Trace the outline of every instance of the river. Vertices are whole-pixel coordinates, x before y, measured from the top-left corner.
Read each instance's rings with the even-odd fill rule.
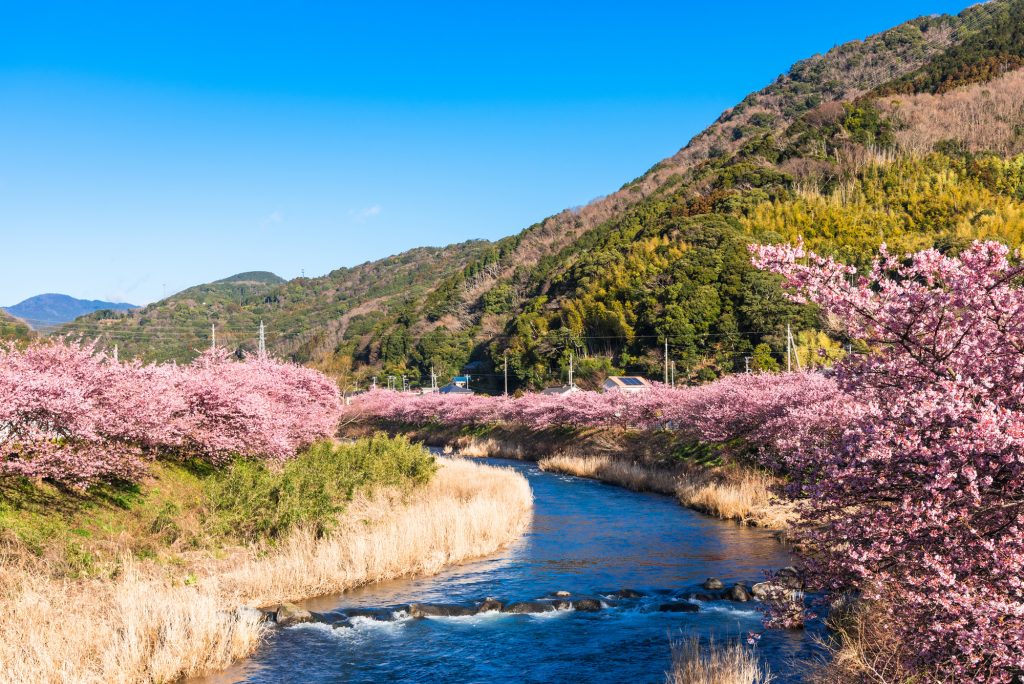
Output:
[[[455,567],[431,577],[391,581],[301,603],[308,610],[331,613],[349,608],[387,608],[415,602],[471,604],[491,595],[505,601],[531,600],[562,590],[577,595],[605,597],[606,608],[592,613],[569,610],[530,615],[491,614],[384,621],[355,617],[350,626],[334,629],[325,624],[306,624],[278,630],[252,657],[215,676],[195,681],[204,684],[292,682],[335,683],[380,682],[661,682],[670,664],[669,636],[689,635],[712,636],[719,641],[763,631],[755,604],[718,601],[699,602],[699,613],[674,613],[655,610],[662,604],[693,591],[709,576],[725,581],[760,582],[764,570],[787,566],[792,559],[771,533],[717,520],[683,508],[669,497],[634,492],[590,480],[540,471],[534,463],[486,459],[491,464],[514,468],[528,478],[536,497],[533,526],[521,540],[493,557]],[[814,654],[812,642],[802,631],[766,631],[757,643],[758,654],[770,664],[779,682],[796,682],[801,679],[795,662]],[[625,587],[644,593],[640,599],[613,601],[608,595]]]

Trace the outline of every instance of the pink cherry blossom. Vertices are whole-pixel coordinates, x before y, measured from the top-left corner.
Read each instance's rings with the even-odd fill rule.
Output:
[[[192,366],[144,365],[137,361],[119,363],[89,345],[71,342],[40,342],[24,348],[0,347],[0,473],[40,477],[82,488],[97,479],[135,479],[145,472],[146,461],[161,455],[194,456],[217,462],[239,455],[279,460],[289,458],[311,441],[335,434],[342,407],[336,384],[315,370],[266,358],[252,358],[236,362],[221,350],[204,353]]]

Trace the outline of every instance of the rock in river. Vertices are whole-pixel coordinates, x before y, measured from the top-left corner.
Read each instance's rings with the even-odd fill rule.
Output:
[[[284,603],[279,606],[275,614],[275,620],[278,625],[283,626],[308,622],[313,620],[312,614],[308,611],[290,603]]]
[[[724,589],[724,585],[722,581],[716,578],[708,578],[701,586],[706,590],[712,591],[713,590],[720,590]]]
[[[571,604],[575,610],[583,612],[597,612],[601,610],[603,606],[599,599],[591,598],[574,599]]]
[[[682,612],[691,613],[699,611],[699,607],[694,604],[686,602],[672,602],[670,603],[665,603],[660,605],[658,609],[661,612]]]
[[[626,588],[617,591],[609,595],[613,598],[628,599],[632,599],[641,598],[644,594],[638,591]]]
[[[737,583],[725,594],[725,598],[738,602],[745,602],[749,601],[753,598],[747,586],[741,583]]]
[[[502,613],[523,614],[550,612],[557,609],[551,602],[537,601],[522,601],[505,605],[502,609]]]
[[[477,614],[477,608],[453,604],[421,604],[415,603],[408,605],[407,612],[412,618],[435,617],[446,617],[467,616]]]
[[[478,613],[484,613],[488,612],[501,611],[503,607],[503,603],[495,598],[487,597],[477,606],[476,611]]]

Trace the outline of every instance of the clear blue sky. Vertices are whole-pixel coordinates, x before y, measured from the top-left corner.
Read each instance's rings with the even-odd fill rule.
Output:
[[[787,69],[792,62],[923,14],[960,11],[966,0],[823,2],[514,3],[164,2],[3,3],[0,21],[0,306],[46,291],[144,304],[194,284],[249,270],[271,270],[285,277],[321,274],[416,246],[506,236],[550,214],[614,190],[684,144],[723,110]]]

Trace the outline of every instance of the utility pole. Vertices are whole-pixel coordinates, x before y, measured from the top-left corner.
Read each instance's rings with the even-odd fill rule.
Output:
[[[674,389],[675,387],[675,360],[671,361],[671,385]]]
[[[507,349],[504,354],[503,368],[504,380],[504,396],[508,397],[508,368]]]
[[[265,344],[265,329],[263,321],[260,321],[259,330],[258,355],[261,359],[265,357],[266,353]]]
[[[401,376],[402,382],[402,391],[404,392],[408,391],[407,375],[403,375]]]
[[[437,389],[437,382],[436,377],[435,370],[433,366],[431,366],[431,391],[436,393]]]
[[[115,363],[118,363],[119,360],[118,355],[118,346],[116,343],[113,348],[113,358]]]
[[[748,374],[750,373],[750,361],[752,357],[750,356],[746,356],[744,357],[745,363],[745,373]]]
[[[395,377],[393,375],[389,375],[388,378],[388,389],[392,391],[395,387],[394,386]]]
[[[668,355],[669,355],[668,340],[665,336],[664,345],[664,384],[669,384],[669,362]]]
[[[797,351],[797,346],[795,343],[795,339],[792,334],[790,324],[787,324],[787,370],[792,371],[792,360],[795,358],[798,371],[803,369]]]
[[[211,350],[216,350],[216,328],[215,324],[211,324]]]
[[[574,363],[573,353],[574,352],[570,351],[569,366],[569,386],[570,388],[574,387],[573,375],[574,367],[573,363]]]
[[[372,390],[376,390],[377,386],[377,376],[372,376]]]
[[[792,367],[792,347],[791,343],[792,339],[791,332],[791,327],[789,323],[787,323],[787,339],[786,341],[787,345],[786,349],[787,361],[787,371],[791,373]]]

